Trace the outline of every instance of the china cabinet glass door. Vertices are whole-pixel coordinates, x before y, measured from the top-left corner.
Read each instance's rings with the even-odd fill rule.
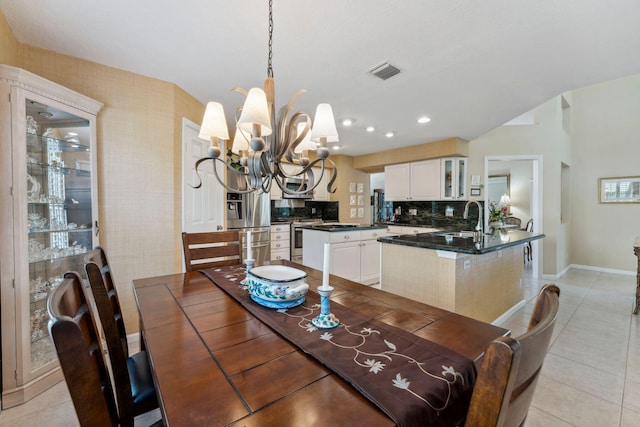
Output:
[[[88,120],[60,110],[32,99],[26,99],[25,111],[27,190],[27,213],[29,280],[30,345],[31,372],[55,360],[56,356],[47,330],[48,320],[46,301],[49,293],[62,282],[64,273],[71,270],[82,271],[84,254],[93,247],[92,192],[90,163],[91,155]]]

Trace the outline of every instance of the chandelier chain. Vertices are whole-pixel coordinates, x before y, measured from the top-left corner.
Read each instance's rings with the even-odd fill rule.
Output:
[[[272,55],[273,57],[272,48],[273,21],[272,6],[273,1],[269,0],[269,21],[268,30],[269,34],[268,43],[268,60],[267,77],[272,78],[274,77],[272,65]]]

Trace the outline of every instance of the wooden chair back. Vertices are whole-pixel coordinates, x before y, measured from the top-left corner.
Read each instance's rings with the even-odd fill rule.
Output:
[[[95,322],[90,312],[86,291],[77,273],[69,272],[64,275],[64,280],[51,294],[47,302],[47,307],[50,318],[49,329],[68,388],[81,426],[86,427],[118,426],[117,410],[108,372],[99,342],[100,341]]]
[[[97,266],[102,277],[103,284],[114,314],[118,336],[120,337],[122,347],[124,348],[125,357],[129,357],[129,353],[127,337],[124,320],[111,269],[105,250],[101,246],[97,246],[84,257],[84,264],[92,263]]]
[[[196,271],[200,269],[240,264],[243,262],[242,257],[242,243],[239,229],[226,231],[195,233],[182,232],[183,247],[186,271]]]
[[[527,332],[517,338],[503,337],[494,340],[487,348],[479,367],[478,374],[465,424],[465,427],[505,427],[520,426],[524,424],[545,356],[548,350],[559,306],[559,287],[547,284],[541,290],[536,301]]]

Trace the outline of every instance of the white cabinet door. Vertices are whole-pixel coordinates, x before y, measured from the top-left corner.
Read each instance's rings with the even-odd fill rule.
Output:
[[[362,240],[360,248],[360,282],[365,284],[378,282],[380,278],[380,258],[381,244],[375,240]]]
[[[350,280],[358,282],[360,281],[360,240],[347,243],[331,244],[331,274],[333,274]]]
[[[467,175],[466,164],[466,158],[458,157],[453,158],[445,158],[441,159],[441,200],[467,200],[466,179]]]
[[[409,188],[411,176],[410,168],[410,164],[400,164],[396,165],[385,166],[385,199],[388,201],[406,201],[410,198]]]
[[[312,168],[315,180],[321,179],[319,185],[316,187],[314,195],[312,200],[319,201],[330,201],[330,195],[327,190],[327,185],[329,181],[331,174],[331,170],[325,168],[322,178],[320,179],[321,168],[316,168]]]
[[[439,200],[441,191],[440,188],[440,159],[411,163],[410,174],[410,198],[415,201],[434,200]]]

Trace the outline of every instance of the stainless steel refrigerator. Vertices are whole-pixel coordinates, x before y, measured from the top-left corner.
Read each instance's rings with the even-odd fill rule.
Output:
[[[270,194],[266,193],[257,194],[253,193],[246,194],[232,193],[227,194],[227,229],[238,229],[241,231],[243,244],[242,259],[246,259],[247,249],[247,233],[251,232],[252,240],[252,253],[255,260],[255,265],[260,265],[270,260],[270,223],[271,219]]]

